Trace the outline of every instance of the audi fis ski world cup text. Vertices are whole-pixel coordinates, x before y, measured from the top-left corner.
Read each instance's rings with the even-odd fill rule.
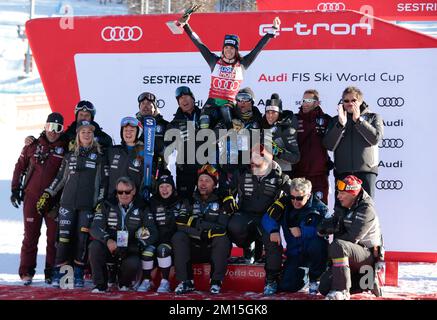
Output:
[[[395,74],[386,72],[378,73],[361,73],[341,72],[337,73],[325,72],[318,72],[314,73],[306,72],[290,72],[292,73],[280,72],[282,73],[272,74],[262,73],[258,78],[258,82],[309,82],[311,81],[318,82],[375,82],[380,81],[384,83],[388,82],[399,83],[403,82],[406,77],[402,74]]]

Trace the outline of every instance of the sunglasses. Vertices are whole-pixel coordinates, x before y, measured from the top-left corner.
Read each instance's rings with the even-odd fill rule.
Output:
[[[139,95],[138,99],[138,103],[140,103],[144,100],[146,99],[151,102],[156,102],[156,96],[153,94],[149,92],[143,92],[143,93]]]
[[[352,102],[352,103],[357,101],[357,99],[354,99],[350,100],[344,99],[343,102],[348,103]]]
[[[313,103],[317,101],[316,99],[308,98],[304,98],[306,99],[302,99],[301,103],[303,104],[304,103]]]
[[[340,180],[338,180],[336,184],[337,190],[340,191],[357,190],[362,186],[359,185],[355,185],[351,186],[346,184],[344,181]]]
[[[50,123],[46,123],[44,129],[49,132],[61,133],[63,130],[63,126],[62,124],[49,122]]]
[[[303,201],[303,199],[304,199],[306,195],[302,196],[296,196],[290,195],[291,202],[292,201]]]
[[[126,195],[130,195],[132,193],[133,189],[129,189],[131,190],[117,190],[117,194],[120,195],[124,194]]]
[[[252,101],[252,98],[250,94],[246,93],[239,93],[238,95],[237,93],[236,100],[238,102],[248,102]]]

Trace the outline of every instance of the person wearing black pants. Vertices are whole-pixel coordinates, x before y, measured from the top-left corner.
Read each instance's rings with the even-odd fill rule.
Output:
[[[329,150],[334,152],[334,174],[336,178],[340,180],[348,175],[354,175],[362,181],[364,190],[373,198],[375,197],[375,181],[378,173],[379,155],[378,143],[382,140],[384,133],[383,119],[380,115],[370,110],[370,108],[364,100],[362,91],[355,87],[347,87],[343,92],[341,100],[338,105],[338,116],[333,117],[330,122],[323,140],[323,145]]]
[[[92,271],[92,275],[95,286],[93,292],[97,293],[106,291],[108,287],[108,279],[107,264],[117,266],[118,272],[117,272],[119,288],[124,291],[133,288],[133,283],[138,280],[141,270],[141,266],[148,263],[144,253],[153,252],[155,243],[158,237],[158,233],[152,216],[147,209],[142,208],[143,203],[140,195],[136,196],[137,192],[134,181],[127,177],[120,177],[115,184],[116,188],[116,198],[109,201],[105,201],[101,212],[96,213],[90,231],[91,236],[94,238],[89,247],[89,258]]]
[[[194,202],[192,206],[192,210],[188,210],[186,214],[181,214],[175,219],[179,230],[172,236],[172,243],[174,251],[174,258],[176,277],[180,282],[175,291],[176,294],[182,294],[190,292],[194,290],[192,262],[211,262],[211,282],[210,293],[215,294],[220,293],[227,266],[227,260],[230,254],[231,244],[226,231],[229,216],[223,208],[222,200],[217,194],[216,186],[218,181],[218,171],[210,165],[205,165],[198,171],[198,180],[197,189],[194,194]]]
[[[95,126],[92,122],[81,121],[76,124],[77,131],[76,140],[71,152],[66,155],[56,177],[51,184],[43,193],[37,203],[37,210],[44,213],[51,205],[55,196],[62,190],[58,220],[59,234],[52,285],[59,288],[61,275],[60,266],[74,264],[74,287],[84,287],[84,267],[87,261],[87,243],[89,236],[89,230],[93,217],[94,211],[97,210],[104,198],[107,178],[106,161],[99,144],[94,139]]]
[[[320,234],[334,234],[334,239],[328,248],[328,254],[331,261],[331,267],[322,276],[320,282],[320,292],[325,295],[328,300],[348,300],[353,292],[358,288],[362,291],[369,289],[376,295],[380,294],[374,268],[377,260],[381,258],[382,246],[382,235],[378,217],[372,199],[362,187],[362,181],[355,176],[351,175],[337,182],[338,199],[341,205],[335,208],[334,216],[321,221],[318,229]],[[373,271],[373,285],[369,285],[369,281],[359,281],[362,277],[366,276],[366,272],[361,267],[366,266]]]

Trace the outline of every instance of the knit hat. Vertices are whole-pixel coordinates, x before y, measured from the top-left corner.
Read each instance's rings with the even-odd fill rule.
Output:
[[[46,123],[56,123],[62,125],[64,124],[64,120],[63,116],[60,113],[54,112],[48,115]]]
[[[91,122],[83,120],[84,121],[81,121],[77,122],[76,128],[76,132],[79,132],[82,127],[87,127],[87,126],[91,128],[93,132],[94,130],[95,132],[95,127]]]
[[[157,187],[160,188],[158,187],[162,184],[170,184],[173,188],[174,191],[175,189],[175,185],[173,177],[170,171],[166,169],[162,171],[157,181]]]
[[[77,116],[80,110],[81,111],[86,111],[90,113],[91,115],[91,120],[95,120],[94,119],[96,113],[96,109],[93,104],[89,101],[85,100],[80,100],[82,101],[79,101],[75,108],[75,118],[77,121]]]
[[[138,96],[137,100],[140,107],[141,102],[145,100],[151,101],[154,106],[156,110],[157,108],[157,101],[156,97],[153,93],[147,92],[143,92]]]
[[[194,94],[193,93],[189,87],[185,86],[181,86],[176,89],[175,94],[176,100],[179,101],[179,98],[184,95],[188,95],[190,96],[195,100]]]
[[[223,47],[227,46],[231,46],[235,48],[238,52],[239,48],[240,40],[239,36],[230,34],[226,34],[224,40]]]
[[[241,97],[243,101],[246,101],[246,99],[250,98],[252,103],[254,103],[255,95],[253,91],[250,87],[247,87],[240,89],[236,96],[236,100],[238,101],[240,97]]]
[[[219,174],[216,168],[211,165],[207,164],[204,164],[198,171],[198,177],[199,177],[204,174],[208,175],[209,176],[213,179],[215,185],[217,185],[219,177]]]
[[[348,175],[342,180],[338,180],[336,185],[338,191],[342,191],[347,192],[355,196],[359,194],[361,190],[362,186],[362,180],[353,175]]]
[[[265,112],[270,111],[275,111],[281,113],[282,111],[282,101],[277,93],[273,93],[270,100],[269,98],[266,102]]]

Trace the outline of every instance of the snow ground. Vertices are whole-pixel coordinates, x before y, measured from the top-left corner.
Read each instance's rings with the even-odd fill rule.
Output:
[[[19,256],[23,230],[22,220],[20,216],[21,210],[17,210],[11,207],[7,209],[3,201],[0,207],[1,212],[10,212],[7,219],[0,219],[0,285],[20,285],[21,283],[17,273],[19,262]],[[408,293],[417,295],[437,293],[437,264],[421,263],[400,263],[399,268],[399,287],[385,287],[384,292],[388,294]],[[43,235],[46,233],[44,225],[41,231],[42,235],[39,242],[38,251],[37,272],[34,279],[34,285],[38,287],[45,287],[43,271],[45,258],[45,239]],[[88,282],[88,287],[93,286]]]

